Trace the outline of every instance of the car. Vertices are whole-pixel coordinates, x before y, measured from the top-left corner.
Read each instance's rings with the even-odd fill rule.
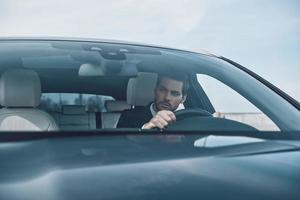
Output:
[[[207,52],[196,52],[152,45],[118,41],[77,38],[8,38],[0,38],[0,159],[0,199],[162,199],[299,199],[300,169],[300,103],[258,75],[239,64],[227,58]],[[154,91],[160,74],[183,74],[188,76],[189,87],[186,98],[175,113],[177,121],[164,128],[145,129],[141,127],[118,128],[118,121],[124,112],[146,106],[154,100]]]

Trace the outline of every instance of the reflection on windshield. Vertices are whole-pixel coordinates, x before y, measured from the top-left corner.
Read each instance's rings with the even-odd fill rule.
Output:
[[[230,137],[224,136],[217,136],[209,135],[211,136],[204,137],[199,139],[194,142],[194,146],[197,147],[220,147],[235,145],[249,143],[253,143],[266,141],[263,139],[247,137],[242,137],[234,136]]]

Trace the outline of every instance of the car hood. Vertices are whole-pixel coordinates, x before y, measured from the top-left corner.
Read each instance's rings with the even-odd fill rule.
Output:
[[[9,142],[0,143],[0,157],[2,161],[0,165],[0,199],[122,199],[197,199],[201,198],[218,199],[283,199],[297,199],[300,194],[299,190],[300,176],[300,142],[284,140],[265,140],[247,137],[205,136],[184,136],[183,142],[175,139],[179,136],[125,135],[118,136],[55,138],[29,141]]]

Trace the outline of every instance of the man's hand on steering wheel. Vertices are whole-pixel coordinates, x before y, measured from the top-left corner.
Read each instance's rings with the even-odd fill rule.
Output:
[[[163,129],[167,127],[169,125],[176,121],[176,117],[180,118],[179,119],[188,117],[193,116],[197,116],[216,117],[221,117],[221,113],[217,112],[216,112],[212,114],[204,110],[200,109],[186,109],[184,110],[178,111],[174,113],[172,111],[164,110],[160,111],[147,123],[141,128],[145,129],[149,129],[156,128]]]
[[[176,119],[175,114],[171,111],[165,110],[161,110],[147,123],[143,126],[143,129],[148,129],[157,128],[162,129],[169,125],[170,124],[176,121]]]

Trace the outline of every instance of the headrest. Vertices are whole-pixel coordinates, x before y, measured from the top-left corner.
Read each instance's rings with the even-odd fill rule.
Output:
[[[154,91],[156,86],[157,78],[157,74],[152,73],[140,72],[137,77],[133,78],[130,79],[127,86],[127,104],[137,106],[145,106],[149,104],[150,102],[154,101]]]
[[[35,71],[31,70],[23,69],[13,69],[3,72],[0,81],[0,104],[5,107],[36,107],[40,104],[41,89],[41,85],[40,80],[38,75]]]
[[[108,113],[109,112],[120,112],[127,109],[130,109],[131,107],[132,106],[128,105],[126,101],[121,101],[107,100],[105,103],[105,105]]]
[[[62,113],[66,115],[79,115],[86,114],[85,107],[86,106],[78,105],[63,105],[62,108]]]

